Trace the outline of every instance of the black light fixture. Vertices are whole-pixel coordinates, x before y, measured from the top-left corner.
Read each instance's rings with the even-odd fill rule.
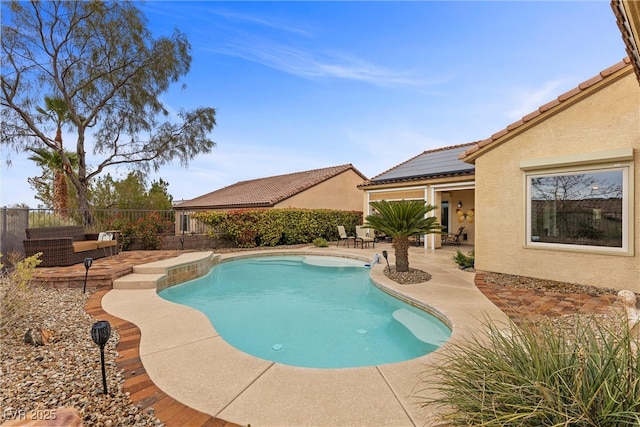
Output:
[[[184,241],[185,241],[184,237],[180,237],[181,249],[182,250],[184,250]]]
[[[92,327],[91,332],[91,336],[93,340],[96,344],[100,346],[101,360],[101,364],[103,384],[103,392],[106,396],[107,390],[106,376],[104,358],[104,347],[109,339],[111,334],[111,329],[110,325],[108,321],[97,321]]]
[[[83,293],[87,292],[86,291],[86,287],[88,275],[89,268],[91,267],[93,260],[92,258],[85,258],[84,261],[84,266],[86,270],[85,275],[83,290]]]
[[[463,205],[461,201],[460,200],[457,204],[457,208],[460,208],[458,209],[462,208]]]
[[[385,259],[386,260],[389,272],[390,272],[390,268],[388,260],[388,253],[385,249],[384,251],[383,249],[382,254]]]

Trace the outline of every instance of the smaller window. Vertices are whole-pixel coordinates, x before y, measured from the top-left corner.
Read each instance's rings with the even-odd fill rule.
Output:
[[[190,230],[190,215],[184,214],[182,214],[181,217],[181,227],[180,231],[183,232],[189,232]]]
[[[622,251],[626,251],[628,244],[628,211],[625,207],[628,203],[628,167],[612,167],[610,168],[575,170],[570,172],[544,173],[528,173],[527,178],[527,246],[545,246]]]

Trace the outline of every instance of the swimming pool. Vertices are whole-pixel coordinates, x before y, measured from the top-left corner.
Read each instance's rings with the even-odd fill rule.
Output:
[[[450,337],[451,331],[445,324],[435,317],[387,294],[372,284],[364,262],[342,258],[323,256],[261,256],[225,262],[215,266],[206,276],[158,292],[162,298],[195,308],[205,314],[222,338],[236,348],[257,357],[288,365],[317,368],[340,368],[378,365],[412,359],[430,353],[438,348]]]

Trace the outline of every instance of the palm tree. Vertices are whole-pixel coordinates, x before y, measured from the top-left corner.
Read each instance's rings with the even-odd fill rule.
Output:
[[[410,237],[425,234],[442,233],[442,226],[437,221],[437,217],[425,217],[430,212],[437,207],[417,200],[407,201],[389,201],[383,200],[369,203],[378,212],[373,215],[368,215],[365,219],[365,228],[371,228],[392,237],[392,245],[395,251],[395,266],[397,272],[409,272],[408,250]]]
[[[30,149],[34,154],[27,159],[35,162],[39,167],[50,171],[54,174],[52,203],[55,212],[67,220],[69,216],[68,205],[69,198],[67,190],[68,186],[65,173],[59,173],[65,169],[64,163],[60,154],[56,151],[50,151],[41,147],[40,149]],[[70,167],[75,167],[78,162],[76,153],[72,152],[66,152],[65,154],[69,160]],[[63,196],[65,200],[58,200]],[[61,176],[61,182],[57,177]],[[60,187],[65,187],[62,191]]]
[[[62,126],[71,120],[67,103],[64,99],[60,98],[45,96],[45,108],[40,107],[36,107],[37,111],[50,119],[55,123],[56,129],[56,135],[54,140],[56,144],[56,148],[55,152],[46,154],[41,150],[32,150],[46,162],[42,163],[37,160],[31,159],[42,165],[44,164],[52,168],[54,173],[53,192],[53,211],[68,219],[68,188],[66,176],[71,172],[71,162],[65,163],[63,153],[69,159],[68,154],[64,152],[62,137]]]

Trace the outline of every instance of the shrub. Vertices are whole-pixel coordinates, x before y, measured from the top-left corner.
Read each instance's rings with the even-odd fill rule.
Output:
[[[161,218],[157,212],[150,212],[145,216],[137,219],[135,226],[135,235],[142,243],[144,249],[159,249],[161,246],[161,240],[159,234],[164,232],[166,228],[165,222],[168,221],[164,218]]]
[[[313,240],[313,245],[317,247],[327,247],[329,246],[327,240],[323,238],[319,237]]]
[[[448,409],[442,419],[451,425],[498,426],[623,426],[640,425],[640,368],[638,352],[639,338],[630,332],[626,319],[619,318],[611,322],[604,322],[594,317],[578,317],[574,318],[575,324],[566,321],[560,325],[549,320],[519,327],[512,324],[505,331],[488,321],[488,335],[484,337],[473,336],[443,349],[443,361],[430,374],[436,383],[435,388],[440,397],[423,398],[424,405],[436,404]]]
[[[457,250],[455,255],[453,257],[454,262],[460,266],[460,268],[464,269],[473,268],[475,261],[474,251],[469,252],[467,255],[463,254],[460,250]]]
[[[160,216],[156,211],[147,213],[144,217],[138,217],[135,221],[128,217],[120,214],[109,220],[106,224],[107,228],[120,230],[122,234],[122,242],[124,251],[129,249],[132,243],[137,240],[142,243],[143,249],[148,250],[159,249],[161,246],[161,241],[160,234],[171,228],[171,220]]]
[[[38,253],[30,257],[20,260],[17,254],[12,254],[9,258],[12,265],[12,269],[5,269],[1,263],[0,268],[2,272],[0,275],[0,310],[2,314],[0,317],[0,329],[1,335],[11,332],[28,315],[31,308],[32,292],[29,283],[37,265],[41,263],[40,257],[41,253]]]
[[[354,230],[356,225],[362,223],[362,212],[356,212],[323,209],[309,209],[287,208],[285,209],[263,209],[228,211],[222,212],[217,211],[197,212],[193,214],[192,218],[199,220],[211,227],[213,235],[220,234],[231,239],[237,247],[271,246],[310,243],[317,237],[322,237],[328,240],[338,240],[337,225],[344,225],[347,230]]]

